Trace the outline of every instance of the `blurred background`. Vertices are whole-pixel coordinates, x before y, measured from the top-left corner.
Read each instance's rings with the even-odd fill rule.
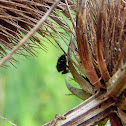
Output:
[[[2,116],[6,118],[19,126],[40,126],[45,123],[49,121],[55,117],[55,114],[63,114],[77,105],[83,101],[72,95],[67,95],[65,94],[70,94],[65,84],[65,75],[62,74],[57,72],[56,67],[58,56],[60,56],[64,53],[61,52],[51,44],[47,44],[47,48],[48,50],[49,51],[45,52],[42,50],[38,49],[37,52],[37,57],[35,57],[29,56],[31,57],[20,59],[22,58],[15,58],[20,62],[18,63],[14,63],[15,67],[11,65],[10,66],[9,68],[0,68],[0,116]],[[5,121],[0,119],[0,126],[11,126],[11,124],[10,124]]]

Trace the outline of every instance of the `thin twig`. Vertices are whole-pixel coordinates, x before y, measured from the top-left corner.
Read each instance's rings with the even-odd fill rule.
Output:
[[[72,14],[71,14],[69,6],[67,0],[65,0],[66,6],[69,13],[70,18],[74,28],[74,30],[76,30],[76,26],[72,17]]]
[[[13,123],[4,117],[0,116],[1,119],[4,120],[9,123],[13,125],[13,126],[17,126],[17,125]]]
[[[31,30],[31,31],[27,33],[27,34],[17,45],[17,47],[16,45],[8,55],[1,59],[0,63],[0,67],[7,61],[11,58],[14,53],[27,42],[27,41],[40,27],[48,17],[49,15],[53,10],[59,2],[61,0],[56,0],[56,1],[51,7],[40,20]]]

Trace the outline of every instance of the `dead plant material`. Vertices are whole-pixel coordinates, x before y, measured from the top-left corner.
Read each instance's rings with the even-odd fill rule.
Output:
[[[81,104],[63,115],[67,118],[64,120],[60,120],[57,124],[57,126],[78,126],[76,125],[88,126],[95,125],[101,123],[105,119],[110,120],[112,126],[117,126],[126,125],[126,122],[124,118],[126,118],[126,97],[125,93],[126,87],[126,60],[125,56],[126,50],[126,6],[126,2],[122,0],[111,0],[113,1],[103,0],[100,1],[96,0],[77,0],[76,21],[76,29],[74,25],[73,27],[76,35],[72,35],[71,40],[68,51],[69,67],[70,71],[73,76],[74,80],[79,84],[85,93],[82,94],[81,90],[74,87],[68,83],[68,75],[67,78],[66,85],[71,92],[79,98],[84,99],[86,92],[88,98],[90,93],[94,95],[88,99]],[[84,80],[82,84],[81,82],[82,76]],[[49,126],[49,123],[48,123],[43,126]],[[89,86],[91,88],[86,88]]]
[[[95,125],[99,123],[103,120],[107,118],[111,121],[112,126],[117,126],[126,125],[126,97],[125,93],[126,87],[126,57],[125,59],[126,51],[126,2],[123,0],[79,0],[61,0],[59,3],[49,16],[49,17],[44,23],[41,28],[38,29],[37,33],[33,35],[30,39],[31,41],[27,43],[20,48],[16,54],[25,55],[22,51],[25,50],[34,55],[34,51],[35,47],[40,47],[45,50],[44,42],[50,41],[50,43],[52,38],[68,58],[69,70],[73,77],[76,82],[80,85],[81,89],[75,88],[70,84],[67,75],[66,82],[67,86],[70,91],[79,98],[84,99],[90,97],[90,98],[81,104],[65,114],[64,113],[65,119],[63,120],[57,120],[56,125],[62,126],[91,125]],[[51,0],[9,0],[0,1],[0,44],[0,60],[7,54],[6,49],[12,50],[19,42],[23,37],[26,34],[35,26],[40,19],[49,9],[55,1]],[[68,50],[63,46],[63,42],[67,46]],[[51,124],[49,123],[44,125],[46,126]],[[70,34],[71,36],[71,40],[69,40]],[[59,39],[63,41],[59,43]],[[14,61],[14,58],[11,59]],[[93,95],[92,97],[89,96]]]

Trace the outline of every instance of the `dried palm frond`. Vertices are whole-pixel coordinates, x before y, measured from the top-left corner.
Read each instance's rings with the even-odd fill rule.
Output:
[[[43,15],[44,16],[47,11],[51,6],[54,2],[53,0],[48,1],[44,0],[21,0],[23,1],[17,0],[7,0],[3,1],[0,1],[0,37],[1,35],[0,44],[0,59],[4,57],[9,52],[6,50],[12,50],[12,48],[16,46],[19,42],[35,25],[40,19]],[[41,48],[46,51],[46,47],[44,43],[50,41],[51,43],[51,38],[57,38],[58,41],[59,36],[55,34],[55,32],[59,32],[59,34],[61,30],[68,33],[70,32],[69,26],[66,22],[70,19],[65,20],[64,17],[68,17],[69,16],[67,10],[66,12],[65,2],[63,1],[61,2],[60,2],[56,9],[51,13],[49,18],[44,23],[41,28],[38,29],[37,33],[33,35],[30,39],[16,54],[19,55],[27,56],[24,51],[25,50],[31,54],[31,55],[35,55],[35,48]],[[69,4],[72,5],[73,10],[74,8],[74,2],[71,0],[69,2]],[[62,14],[62,15],[59,14],[63,13]],[[14,60],[13,57],[12,60]],[[63,32],[62,35],[63,37]]]
[[[93,96],[80,105],[64,115],[67,117],[62,119],[66,119],[57,124],[59,125],[66,125],[70,126],[81,125],[93,125],[97,124],[106,118],[110,119],[112,125],[126,125],[125,117],[126,103],[125,91],[126,87],[126,60],[125,56],[126,52],[126,2],[123,0],[111,0],[113,1],[105,0],[77,0],[61,0],[57,6],[52,12],[49,17],[44,23],[41,28],[38,29],[37,34],[32,35],[31,41],[25,44],[16,54],[24,55],[22,49],[27,51],[34,55],[34,49],[36,46],[45,49],[44,43],[47,40],[51,41],[52,38],[68,58],[69,70],[72,75],[74,79],[79,85],[81,89],[76,88],[69,84],[68,80],[69,74],[67,75],[66,80],[66,84],[69,90],[75,95],[83,100],[93,95]],[[6,55],[5,48],[11,50],[19,41],[26,34],[35,26],[40,19],[45,14],[55,1],[53,0],[21,0],[23,1],[15,0],[6,0],[4,1],[0,1],[0,5],[1,9],[0,14],[0,32],[1,38],[0,40],[1,44],[0,49],[1,53],[1,58]],[[64,42],[67,47],[68,53],[64,46],[63,48]],[[70,34],[71,36],[71,40],[69,40]],[[39,34],[44,37],[41,38]],[[62,39],[61,43],[58,41]],[[56,122],[53,123],[56,125]]]
[[[98,90],[98,93],[92,97],[87,100],[83,103],[64,115],[66,116],[66,120],[61,120],[56,124],[62,126],[66,125],[70,126],[81,125],[93,125],[97,124],[102,120],[106,118],[110,119],[112,126],[117,126],[126,125],[126,122],[124,118],[126,118],[125,110],[126,110],[125,94],[126,84],[126,60],[125,56],[126,42],[126,2],[122,0],[111,0],[113,1],[104,0],[100,1],[96,0],[77,0],[76,21],[76,28],[74,28],[75,32],[75,37],[73,34],[70,41],[68,52],[69,68],[72,75],[75,80],[81,86],[82,90],[72,87],[68,82],[68,75],[66,81],[67,86],[70,91],[75,95],[84,100],[85,95],[89,97],[89,94],[95,94]],[[84,79],[88,77],[88,81]],[[75,57],[76,63],[73,57]],[[81,91],[85,91],[85,93]],[[48,124],[44,125],[47,126]]]

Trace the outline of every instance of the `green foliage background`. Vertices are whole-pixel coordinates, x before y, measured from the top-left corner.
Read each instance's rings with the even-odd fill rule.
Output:
[[[56,113],[57,114],[62,114],[73,108],[75,106],[82,102],[83,101],[79,99],[74,96],[70,95],[70,96],[64,94],[70,94],[70,93],[66,87],[65,82],[65,76],[60,73],[58,73],[56,69],[56,65],[58,57],[57,55],[61,55],[63,54],[57,50],[52,44],[47,44],[48,51],[47,53],[41,50],[38,50],[39,54],[37,54],[37,57],[32,57],[32,56],[27,59],[25,58],[22,59],[18,58],[19,64],[15,64],[16,68],[11,65],[10,64],[10,68],[4,69],[6,68],[0,68],[0,115],[8,119],[19,126],[40,126],[45,123],[54,118]],[[0,126],[10,126],[12,125],[3,120],[0,121]]]

